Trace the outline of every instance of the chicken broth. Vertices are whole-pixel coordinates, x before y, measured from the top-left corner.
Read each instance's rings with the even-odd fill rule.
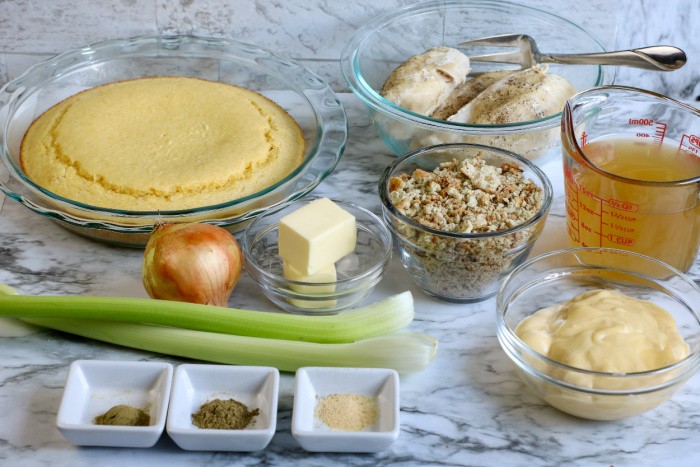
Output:
[[[575,148],[563,146],[570,157],[565,157],[567,219],[570,242],[573,246],[605,247],[626,249],[657,258],[686,272],[693,262],[700,243],[700,205],[698,201],[698,184],[691,179],[700,177],[700,156],[681,150],[675,145],[620,138],[606,138],[589,142],[581,149],[591,163],[603,171],[629,180],[607,176],[579,162],[580,156]],[[659,184],[642,182],[668,182]],[[687,183],[679,183],[684,180],[691,180]]]
[[[638,181],[650,181],[667,182],[678,181],[700,177],[700,156],[695,155],[668,144],[650,143],[634,139],[601,139],[587,144],[584,148],[584,152],[592,164],[609,173]]]

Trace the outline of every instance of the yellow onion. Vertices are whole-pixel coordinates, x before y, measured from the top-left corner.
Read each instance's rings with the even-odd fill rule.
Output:
[[[234,237],[223,228],[209,224],[197,223],[157,224],[145,248],[142,270],[142,276],[144,287],[151,298],[195,303],[227,307],[228,299],[240,277],[242,269],[242,258],[240,248]]]

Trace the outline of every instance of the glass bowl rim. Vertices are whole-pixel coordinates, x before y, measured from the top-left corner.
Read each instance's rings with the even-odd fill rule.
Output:
[[[341,53],[341,72],[350,89],[369,107],[397,118],[442,130],[457,131],[490,132],[516,133],[553,128],[557,126],[562,116],[562,111],[545,117],[528,121],[503,124],[476,124],[452,122],[433,118],[407,110],[387,100],[369,85],[359,71],[357,52],[370,35],[392,23],[423,13],[431,12],[437,8],[450,9],[465,7],[474,7],[492,9],[501,9],[541,16],[579,31],[600,48],[599,53],[607,50],[598,37],[581,26],[556,14],[527,5],[496,0],[434,0],[405,6],[384,13],[357,29]],[[606,70],[598,64],[598,73],[593,87],[602,85],[606,77]],[[610,69],[610,84],[615,83],[616,69]]]
[[[576,126],[574,121],[573,112],[576,107],[588,104],[588,99],[594,99],[602,95],[608,97],[612,93],[618,93],[626,96],[635,95],[648,97],[654,99],[656,104],[667,104],[675,109],[690,112],[700,119],[700,109],[696,108],[672,98],[656,92],[636,87],[617,85],[607,85],[594,87],[576,94],[566,101],[562,115],[562,135],[566,135],[566,140],[575,148],[577,159],[581,159],[585,167],[613,180],[630,185],[667,188],[685,187],[700,183],[700,175],[685,179],[669,181],[657,181],[641,180],[625,177],[605,170],[601,168],[588,158],[582,149],[577,138],[571,136]]]
[[[331,282],[323,282],[315,283],[289,280],[280,275],[272,273],[259,265],[259,261],[251,255],[251,250],[258,236],[263,233],[267,233],[271,229],[278,228],[277,224],[268,226],[254,237],[250,231],[266,218],[275,214],[298,203],[306,204],[317,199],[323,198],[323,196],[309,196],[283,203],[255,218],[244,230],[241,245],[245,262],[255,273],[254,278],[256,282],[277,283],[288,285],[313,286],[343,285],[364,282],[378,274],[382,274],[390,262],[392,251],[392,237],[386,225],[376,214],[354,203],[330,198],[329,199],[340,206],[349,206],[368,216],[373,228],[372,234],[381,241],[383,248],[383,254],[370,268],[359,275]],[[336,294],[348,294],[347,290],[338,292],[323,294],[323,298],[332,297]],[[294,292],[300,298],[304,293]]]
[[[321,106],[326,98],[332,97],[336,103],[343,121],[344,133],[341,144],[332,152],[336,152],[334,164],[316,175],[312,189],[320,183],[319,176],[323,178],[332,172],[342,156],[347,144],[348,128],[347,116],[344,108],[327,83],[298,61],[282,57],[264,48],[231,39],[199,36],[190,34],[165,34],[161,35],[145,35],[122,39],[106,40],[82,47],[71,49],[31,66],[16,78],[10,81],[0,88],[0,111],[13,103],[15,93],[26,91],[22,84],[36,73],[51,72],[51,76],[42,78],[43,82],[63,76],[57,71],[67,68],[61,63],[71,59],[76,59],[67,67],[72,72],[80,66],[86,69],[95,64],[91,55],[108,52],[108,56],[100,56],[98,62],[124,57],[159,58],[144,52],[165,51],[167,57],[176,57],[179,47],[201,47],[191,58],[211,58],[221,60],[240,59],[243,54],[251,54],[259,58],[264,58],[279,66],[292,67],[300,72],[299,80],[305,80],[303,88],[301,81],[297,83],[299,89],[292,88],[296,95],[303,98],[314,114],[317,135],[307,157],[288,175],[274,184],[250,195],[216,204],[176,210],[133,210],[108,208],[91,205],[60,196],[38,185],[27,177],[12,160],[5,137],[0,148],[0,156],[10,176],[32,192],[61,208],[39,208],[37,203],[0,184],[1,191],[38,213],[57,213],[61,219],[79,227],[85,227],[85,223],[94,224],[126,233],[130,231],[139,232],[143,226],[126,226],[105,220],[85,218],[73,213],[69,214],[64,210],[76,210],[86,215],[117,217],[123,219],[143,219],[173,216],[189,216],[217,212],[262,198],[288,183],[294,183],[303,170],[312,165],[317,156],[323,152],[323,144],[327,138],[328,130],[323,127]],[[253,209],[230,218],[216,218],[212,220],[222,222],[235,219],[243,219],[260,209]],[[304,90],[308,90],[311,81],[324,95],[311,99]],[[306,185],[298,192],[293,192],[285,198],[303,196],[310,191]],[[260,65],[258,60],[244,59],[253,62],[258,69],[270,71],[269,64]],[[4,135],[11,120],[11,116],[7,114],[2,130]],[[125,49],[135,46],[146,48],[123,53]],[[285,85],[290,86],[290,79],[285,75]]]
[[[506,308],[503,297],[504,291],[511,278],[536,262],[555,256],[580,252],[612,252],[619,254],[627,255],[651,262],[666,269],[676,277],[680,278],[696,292],[700,294],[700,287],[684,273],[674,267],[654,258],[634,252],[612,248],[590,247],[576,247],[553,250],[528,259],[510,272],[504,279],[499,288],[496,298],[497,330],[497,337],[505,353],[524,370],[536,375],[541,379],[572,389],[594,393],[616,394],[649,392],[659,388],[671,385],[694,373],[700,366],[700,350],[692,353],[682,360],[660,368],[645,371],[624,373],[612,373],[589,370],[575,367],[559,362],[537,352],[524,343],[505,322]],[[576,374],[610,378],[621,380],[640,378],[668,373],[678,369],[682,369],[682,374],[657,386],[634,389],[625,389],[619,390],[587,388],[559,380],[539,371],[512,352],[506,349],[510,346],[514,346],[518,351],[523,351],[541,363]],[[700,315],[693,310],[687,310],[694,316],[699,331],[700,329]],[[613,270],[621,269],[601,266],[590,266],[590,268]],[[640,275],[629,271],[624,271],[631,274]]]
[[[395,159],[384,171],[379,182],[379,192],[383,210],[415,229],[438,236],[466,240],[474,240],[500,237],[524,230],[540,221],[549,211],[553,198],[553,188],[548,177],[534,162],[514,153],[504,149],[472,143],[448,143],[420,148]],[[513,159],[533,171],[541,183],[543,192],[543,200],[542,205],[536,214],[522,223],[510,228],[493,232],[473,233],[466,233],[452,232],[431,228],[421,224],[400,212],[389,199],[388,189],[391,172],[404,162],[408,162],[424,154],[445,148],[464,148],[489,151]]]

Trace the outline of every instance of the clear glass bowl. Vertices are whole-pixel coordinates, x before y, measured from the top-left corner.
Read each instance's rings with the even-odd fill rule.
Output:
[[[614,420],[640,414],[652,409],[672,396],[700,368],[700,317],[696,311],[700,300],[700,287],[678,270],[650,257],[615,249],[578,248],[551,252],[532,259],[515,269],[504,281],[497,298],[497,335],[502,348],[514,364],[519,375],[533,392],[555,408],[578,417],[600,420]],[[634,298],[652,301],[667,310],[674,317],[679,332],[690,347],[690,355],[680,362],[657,370],[635,373],[603,373],[575,368],[554,361],[532,350],[517,337],[514,330],[523,319],[542,308],[562,303],[583,292],[596,289],[613,289]]]
[[[408,58],[436,46],[456,46],[460,42],[498,34],[521,33],[533,36],[542,51],[564,53],[604,52],[604,48],[600,41],[589,32],[569,21],[553,14],[527,6],[498,1],[460,0],[422,2],[404,7],[380,16],[356,31],[342,52],[341,65],[342,73],[350,88],[364,104],[381,139],[398,155],[423,147],[443,143],[468,142],[504,148],[541,164],[559,155],[559,129],[561,112],[541,119],[511,124],[493,125],[460,124],[434,119],[405,110],[380,96],[379,92],[390,73]],[[613,84],[615,69],[591,65],[552,65],[549,70],[566,78],[580,91],[603,84]],[[501,48],[473,48],[461,47],[467,56],[504,50]],[[473,62],[474,71],[485,71],[484,65]]]
[[[440,145],[421,149],[396,160],[385,170],[379,185],[384,218],[390,230],[404,267],[419,287],[428,294],[440,299],[453,302],[471,302],[483,300],[496,294],[501,280],[518,265],[526,259],[534,243],[541,233],[552,201],[552,186],[545,174],[533,163],[515,154],[499,149],[485,146],[461,143],[463,144]],[[460,161],[480,156],[490,165],[499,166],[505,163],[513,164],[521,168],[526,179],[530,179],[543,190],[543,202],[539,210],[532,218],[508,230],[484,233],[460,233],[437,230],[427,227],[403,214],[389,200],[389,186],[391,178],[405,173],[410,175],[417,169],[431,171],[441,164],[456,159]]]
[[[357,243],[354,251],[340,259],[336,264],[337,281],[333,283],[311,283],[287,280],[283,275],[283,263],[278,253],[278,223],[281,218],[313,201],[317,197],[308,197],[276,208],[256,218],[245,230],[241,244],[244,255],[246,270],[257,283],[267,298],[280,308],[289,312],[304,314],[334,314],[342,310],[353,307],[369,294],[373,287],[380,282],[391,258],[391,235],[380,219],[369,211],[351,203],[333,200],[338,206],[355,216],[357,225]],[[329,286],[335,289],[330,291]]]
[[[165,36],[109,41],[67,52],[33,67],[0,89],[0,157],[4,163],[0,167],[0,191],[36,213],[56,221],[61,225],[84,236],[110,243],[138,247],[144,246],[156,220],[163,222],[185,222],[204,221],[221,226],[233,232],[242,230],[249,221],[268,208],[306,195],[333,171],[344,150],[347,137],[347,122],[344,109],[328,85],[300,64],[279,57],[258,47],[229,40],[188,36]],[[285,109],[300,124],[307,142],[303,163],[283,180],[255,194],[216,205],[177,211],[136,211],[104,209],[72,201],[49,192],[28,179],[22,171],[19,161],[19,146],[28,127],[36,117],[55,104],[80,91],[107,83],[149,76],[187,76],[238,85],[263,94]]]

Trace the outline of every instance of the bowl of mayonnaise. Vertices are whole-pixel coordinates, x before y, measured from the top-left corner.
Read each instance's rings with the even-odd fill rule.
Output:
[[[553,407],[577,417],[596,420],[615,420],[641,414],[655,408],[668,399],[700,368],[700,318],[697,307],[700,302],[700,287],[678,270],[650,257],[616,249],[576,248],[545,253],[522,264],[505,279],[497,295],[497,334],[500,345],[514,364],[517,372],[528,388]]]

